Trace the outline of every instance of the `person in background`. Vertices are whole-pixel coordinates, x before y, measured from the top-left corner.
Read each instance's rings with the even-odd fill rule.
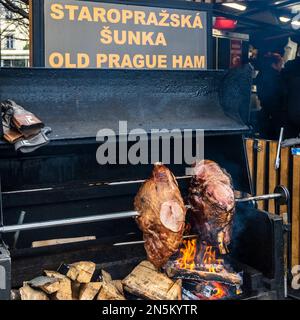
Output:
[[[287,106],[287,115],[288,121],[285,132],[285,136],[289,138],[293,138],[299,136],[300,130],[300,46],[298,46],[298,52],[297,57],[293,60],[288,61],[285,65],[285,67],[282,71],[282,77],[284,85],[285,93],[285,103]]]
[[[287,61],[282,72],[283,76],[286,77],[296,76],[300,76],[300,45],[298,45],[298,49],[296,58],[293,60],[291,60]]]
[[[257,93],[262,109],[259,115],[259,131],[262,137],[268,139],[278,139],[281,127],[285,125],[286,120],[285,119],[286,112],[284,110],[284,89],[281,75],[281,71],[283,66],[283,60],[280,54],[268,52],[270,53],[265,54],[261,62],[259,72],[256,78]]]

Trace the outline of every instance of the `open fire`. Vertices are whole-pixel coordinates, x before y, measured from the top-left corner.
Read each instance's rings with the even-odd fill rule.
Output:
[[[167,267],[167,274],[175,276],[173,277],[183,279],[183,297],[187,299],[216,300],[228,298],[241,294],[241,289],[242,279],[240,275],[234,272],[230,266],[225,263],[224,259],[218,258],[217,254],[218,250],[216,247],[206,245],[197,241],[197,239],[191,239],[187,240],[184,240],[180,249],[177,259],[169,263]]]

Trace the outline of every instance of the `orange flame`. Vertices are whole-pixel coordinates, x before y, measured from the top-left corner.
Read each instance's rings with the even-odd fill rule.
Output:
[[[182,269],[195,270],[204,270],[211,273],[216,273],[224,271],[225,267],[223,259],[217,259],[217,249],[212,246],[201,245],[197,247],[197,239],[183,240],[183,245],[179,252],[179,257],[176,261],[178,267]],[[228,287],[220,282],[214,281],[209,282],[209,286],[212,290],[211,295],[209,293],[209,297],[205,295],[200,296],[196,293],[201,299],[217,300],[225,297],[229,295]],[[237,295],[242,292],[237,288]]]
[[[177,260],[177,264],[178,262],[180,268],[185,269],[194,270],[195,268],[195,261],[197,250],[197,243],[196,239],[191,239],[193,240],[185,240],[183,241],[183,245],[184,247],[180,249],[180,251],[181,257]]]
[[[223,265],[224,261],[216,258],[216,249],[211,246],[201,246],[198,255],[197,252],[197,242],[196,238],[191,240],[183,240],[183,248],[180,249],[180,257],[176,260],[180,268],[192,270],[196,269],[198,265],[209,266],[207,272],[217,272],[219,268],[218,267]]]

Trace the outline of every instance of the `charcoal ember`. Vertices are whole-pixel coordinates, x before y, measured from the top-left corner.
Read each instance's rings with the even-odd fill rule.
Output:
[[[203,160],[195,164],[194,169],[194,174],[191,181],[188,199],[192,214],[192,223],[202,242],[206,243],[208,245],[218,247],[221,254],[229,253],[227,247],[231,240],[232,225],[235,209],[235,204],[234,191],[230,175],[215,162],[208,160]]]
[[[135,209],[140,215],[137,219],[138,224],[143,233],[148,260],[154,264],[158,268],[164,265],[173,254],[177,251],[182,239],[185,228],[185,221],[186,209],[178,187],[177,181],[169,169],[160,163],[156,163],[153,170],[152,175],[141,187],[135,198],[134,205]]]

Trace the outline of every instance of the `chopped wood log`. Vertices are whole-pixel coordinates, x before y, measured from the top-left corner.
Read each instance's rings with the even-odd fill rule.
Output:
[[[65,275],[63,275],[55,271],[45,270],[44,271],[45,275],[48,277],[59,279],[64,279],[65,277]]]
[[[73,300],[72,288],[71,281],[69,278],[65,277],[65,278],[59,280],[60,286],[59,290],[54,294],[53,298],[56,300]]]
[[[102,286],[101,285],[100,291],[97,297],[97,300],[126,300],[125,298],[119,291],[114,284],[113,281],[108,282],[104,280],[105,281],[101,282]]]
[[[114,280],[112,281],[114,285],[120,293],[121,294],[124,296],[124,291],[123,287],[122,280]]]
[[[112,278],[110,274],[104,270],[101,270],[102,277],[103,281],[111,282],[112,280]]]
[[[102,283],[100,282],[91,282],[87,284],[82,284],[81,287],[79,295],[79,300],[92,300],[95,298],[99,291],[102,285]]]
[[[52,299],[57,300],[73,300],[72,285],[71,280],[67,277],[57,272],[53,271],[45,270],[45,274],[49,277],[52,277],[59,280],[59,288],[51,297]]]
[[[29,285],[25,284],[19,289],[20,291],[21,300],[49,300],[48,296],[42,291],[34,289],[32,289]]]
[[[81,286],[82,284],[76,281],[71,281],[72,297],[73,300],[79,300],[80,293],[81,289]]]
[[[155,300],[177,300],[181,299],[181,282],[177,281],[175,282],[162,273],[158,272],[154,265],[148,261],[143,261],[122,281],[125,290],[132,294],[148,299]]]
[[[59,279],[51,277],[44,276],[40,276],[28,282],[28,286],[29,285],[33,288],[41,289],[43,291],[47,294],[52,294],[58,291],[60,287]]]
[[[96,264],[92,262],[86,261],[82,261],[69,265],[69,270],[67,273],[67,278],[68,276],[71,280],[76,281],[80,283],[89,283],[91,280],[93,276],[94,272],[96,268]]]
[[[210,272],[198,270],[181,269],[172,263],[168,263],[165,268],[166,273],[170,278],[181,279],[200,281],[204,280],[209,281],[216,281],[226,283],[232,285],[242,285],[242,277],[235,273],[231,273],[224,269],[219,272]]]

